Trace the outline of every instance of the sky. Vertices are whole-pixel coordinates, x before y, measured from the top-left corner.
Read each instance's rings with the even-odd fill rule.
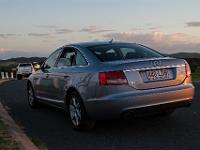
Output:
[[[96,41],[108,41],[112,39],[115,41],[124,41],[144,44],[163,53],[190,52],[200,52],[200,14],[199,10],[200,2],[199,0],[55,0],[0,0],[0,59],[5,59],[13,57],[26,56],[47,56],[54,50],[63,45],[79,42]]]

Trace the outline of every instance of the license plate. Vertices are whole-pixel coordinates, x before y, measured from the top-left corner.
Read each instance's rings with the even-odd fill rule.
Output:
[[[149,81],[165,80],[171,79],[170,78],[170,70],[168,69],[160,69],[158,70],[152,70],[146,71],[146,76]]]

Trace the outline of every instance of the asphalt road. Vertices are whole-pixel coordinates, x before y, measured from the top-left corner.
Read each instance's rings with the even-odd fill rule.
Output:
[[[26,96],[25,85],[26,81],[13,81],[2,84],[0,87],[0,97],[1,101],[8,110],[17,123],[22,126],[27,134],[32,137],[39,139],[45,143],[49,150],[103,150],[110,150],[114,149],[119,150],[159,150],[157,149],[166,150],[200,150],[200,91],[200,85],[196,84],[196,93],[194,101],[190,108],[182,108],[176,111],[172,116],[163,118],[155,117],[136,118],[131,121],[110,121],[98,122],[96,128],[90,131],[84,132],[78,132],[73,130],[70,125],[69,119],[65,117],[65,114],[61,111],[50,107],[44,106],[36,110],[30,109],[27,103]]]

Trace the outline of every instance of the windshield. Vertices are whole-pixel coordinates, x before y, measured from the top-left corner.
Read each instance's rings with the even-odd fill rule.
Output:
[[[112,44],[114,45],[99,46],[93,47],[89,47],[90,51],[92,51],[92,52],[99,60],[104,62],[109,61],[123,60],[134,59],[150,58],[159,57],[163,57],[162,55],[155,51],[151,49],[144,46],[134,44],[130,45],[120,45]]]

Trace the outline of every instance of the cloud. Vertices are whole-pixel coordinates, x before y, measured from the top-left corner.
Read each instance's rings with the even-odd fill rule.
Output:
[[[72,30],[64,27],[53,25],[38,25],[37,27],[49,29],[47,30],[51,32],[51,35],[64,34],[70,33],[74,31]],[[34,36],[43,36],[43,34],[37,33],[35,33],[31,34],[33,33],[29,34],[29,35]],[[48,36],[47,34],[46,36]]]
[[[129,29],[132,31],[157,31],[161,29],[161,26],[152,26],[148,25],[147,27],[137,27]]]
[[[9,49],[5,48],[0,48],[0,53],[1,53],[9,51]]]
[[[37,27],[43,28],[54,29],[59,27],[55,25],[54,25],[38,25]]]
[[[191,21],[193,22],[188,22],[186,23],[187,27],[200,27],[200,21]]]
[[[190,35],[183,33],[178,33],[166,34],[162,32],[141,33],[129,32],[115,32],[117,33],[113,33],[105,34],[104,37],[109,40],[113,38],[114,40],[119,41],[123,41],[135,43],[140,43],[161,51],[166,53],[172,53],[180,51],[183,52],[195,51],[200,52],[200,37],[194,37]]]
[[[50,30],[56,33],[54,34],[62,34],[74,32],[70,29],[66,28],[63,27],[63,28],[59,26],[53,25],[38,25],[37,27],[49,29],[52,29]]]
[[[57,29],[54,31],[58,34],[62,34],[74,32],[72,30],[64,28],[61,29]]]
[[[20,34],[12,34],[8,33],[10,34],[0,34],[0,38],[7,38],[20,36]]]
[[[148,30],[158,30],[162,27],[160,26],[151,26],[153,27],[148,27]]]
[[[37,37],[46,37],[50,35],[49,33],[29,33],[26,35],[30,36]]]
[[[110,29],[104,29],[101,27],[93,26],[89,26],[84,28],[83,28],[79,31],[81,32],[85,32],[93,34],[96,33],[100,33],[114,31]]]

